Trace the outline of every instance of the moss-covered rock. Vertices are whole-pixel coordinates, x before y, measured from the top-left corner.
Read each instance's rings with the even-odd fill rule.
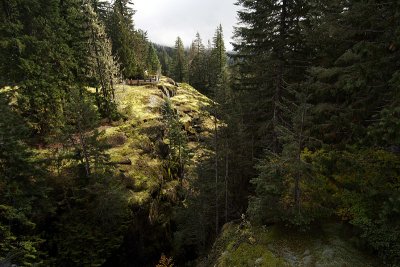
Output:
[[[226,267],[243,266],[264,266],[268,267],[289,266],[310,266],[351,267],[384,266],[379,262],[372,256],[368,255],[356,248],[346,237],[342,235],[342,226],[335,224],[328,224],[321,228],[310,233],[299,232],[275,226],[267,227],[257,227],[251,226],[247,221],[243,221],[239,224],[231,223],[225,225],[221,233],[208,257],[202,260],[198,265],[202,267],[209,266]]]
[[[202,155],[204,146],[200,141],[206,139],[211,135],[214,125],[208,109],[212,101],[187,84],[182,84],[178,87],[170,78],[163,77],[157,85],[133,86],[123,85],[117,86],[115,94],[119,110],[124,119],[117,123],[101,126],[105,133],[104,137],[106,142],[110,147],[108,151],[112,162],[118,165],[116,169],[126,182],[128,190],[132,190],[129,200],[132,206],[139,206],[143,209],[145,205],[150,206],[154,199],[154,194],[165,195],[172,199],[177,198],[170,192],[175,192],[179,184],[174,181],[162,181],[163,187],[169,190],[160,190],[161,179],[164,174],[163,167],[163,161],[168,153],[168,146],[165,142],[166,125],[162,118],[162,106],[168,97],[180,118],[184,130],[188,133],[189,140],[189,147],[192,158],[190,166],[187,166],[187,175],[195,174],[194,170]],[[126,162],[130,164],[121,164]]]

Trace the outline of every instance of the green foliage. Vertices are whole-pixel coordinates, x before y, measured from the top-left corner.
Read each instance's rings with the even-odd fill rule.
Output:
[[[258,166],[259,174],[257,178],[252,179],[252,183],[256,184],[256,195],[250,198],[248,211],[253,221],[261,224],[276,223],[281,223],[290,227],[295,227],[299,229],[305,230],[309,229],[311,223],[330,216],[331,211],[326,205],[327,191],[324,185],[327,180],[320,180],[316,178],[305,160],[307,154],[307,150],[299,160],[289,155],[285,156],[278,156],[271,153],[262,160]],[[296,199],[296,182],[298,178],[298,183],[298,199]]]
[[[174,109],[170,100],[167,98],[162,108],[162,112],[163,118],[166,124],[166,131],[165,138],[169,148],[169,152],[165,162],[166,177],[170,179],[183,179],[185,174],[185,165],[187,165],[189,158],[187,143],[187,137],[186,133],[183,129],[183,125],[179,120],[179,116],[176,110]]]
[[[256,186],[256,195],[249,201],[249,211],[253,219],[261,223],[282,222],[301,228],[308,228],[312,222],[327,216],[330,212],[324,207],[323,196],[324,193],[322,189],[324,182],[317,179],[307,159],[308,150],[304,149],[310,142],[309,130],[311,117],[310,114],[311,105],[307,103],[307,97],[305,93],[301,93],[294,91],[296,102],[289,101],[281,108],[286,111],[286,116],[290,117],[291,121],[276,127],[278,142],[283,145],[280,153],[276,153],[268,150],[265,157],[258,165],[259,176],[250,181]]]
[[[10,96],[5,93],[0,93],[0,241],[0,261],[16,263],[22,266],[31,266],[41,262],[42,253],[39,249],[44,240],[40,237],[35,221],[46,212],[45,207],[49,213],[52,209],[52,204],[42,205],[47,196],[47,189],[43,182],[43,172],[39,171],[37,163],[30,160],[33,156],[25,142],[27,132],[21,116],[11,106],[10,101],[14,96]]]
[[[177,37],[177,39],[175,43],[175,51],[172,64],[172,77],[178,82],[186,82],[187,80],[187,70],[188,66],[187,65],[187,60],[183,43],[180,37]]]
[[[96,88],[96,95],[97,105],[102,116],[112,119],[116,112],[114,103],[115,91],[114,84],[116,83],[119,70],[117,63],[116,63],[112,54],[112,45],[106,34],[104,26],[98,18],[98,16],[92,6],[91,1],[86,1],[83,5],[84,15],[86,16],[88,47],[86,71],[88,85]]]
[[[400,234],[399,221],[400,215],[399,210],[400,160],[398,156],[387,151],[371,149],[351,149],[344,151],[318,151],[309,155],[320,179],[327,182],[325,186],[334,197],[334,205],[336,213],[344,220],[349,222],[359,230],[362,238],[372,247],[378,251],[388,263],[398,264],[400,253],[399,242]]]
[[[369,126],[368,130],[368,134],[371,140],[371,142],[382,147],[388,147],[394,150],[398,149],[396,145],[400,144],[400,135],[399,137],[400,129],[400,110],[399,106],[388,106],[381,110],[379,114],[375,116],[376,118],[376,122]]]
[[[204,90],[206,85],[206,74],[207,68],[206,63],[207,65],[206,59],[207,61],[206,55],[205,48],[203,44],[199,33],[196,33],[196,39],[192,43],[189,53],[189,82],[193,87]]]
[[[51,231],[46,231],[47,247],[52,252],[46,262],[57,266],[86,265],[101,266],[114,251],[121,245],[127,222],[130,216],[127,192],[115,175],[108,156],[105,152],[106,145],[103,140],[102,133],[97,130],[98,124],[98,114],[91,95],[84,89],[73,88],[71,92],[71,96],[66,105],[65,113],[66,117],[65,124],[58,137],[63,146],[56,148],[54,158],[57,163],[57,179],[52,185],[56,193],[53,197],[57,203],[57,214],[51,226]]]
[[[121,64],[121,68],[122,74],[124,78],[133,78],[139,75],[143,75],[138,73],[137,54],[136,54],[133,46],[134,42],[134,30],[132,16],[133,18],[134,11],[129,6],[129,0],[116,0],[113,4],[108,27],[108,33],[112,41],[113,53],[118,59]]]
[[[56,129],[62,119],[62,100],[67,90],[67,86],[74,77],[72,71],[76,69],[78,63],[73,56],[74,51],[66,43],[73,40],[68,33],[69,29],[66,21],[59,14],[64,11],[64,6],[60,6],[57,1],[13,1],[7,1],[1,14],[2,58],[1,64],[2,72],[0,78],[0,85],[18,85],[20,91],[18,108],[28,120],[28,125],[34,132],[43,137]],[[75,3],[70,3],[72,12]],[[66,16],[70,15],[66,10]]]
[[[202,254],[210,245],[223,223],[245,212],[249,192],[253,193],[247,210],[254,222],[290,225],[304,230],[328,218],[351,224],[357,235],[389,264],[400,265],[399,176],[400,119],[399,98],[400,74],[399,6],[396,1],[360,1],[320,0],[306,1],[272,0],[268,1],[238,0],[243,9],[238,13],[241,24],[236,28],[235,65],[228,68],[221,24],[217,29],[212,43],[206,49],[198,33],[189,51],[185,51],[182,40],[178,37],[174,50],[150,44],[146,32],[134,28],[132,3],[128,0],[117,0],[112,2],[84,0],[3,0],[0,12],[0,261],[29,267],[38,264],[61,266],[102,266],[115,251],[129,248],[120,254],[127,256],[133,250],[155,243],[136,254],[145,255],[144,250],[154,250],[154,260],[173,236],[177,256]],[[168,100],[160,107],[158,88],[139,88],[152,91],[150,112],[146,93],[135,91],[121,101],[128,123],[116,131],[113,127],[124,122],[110,122],[118,118],[114,84],[118,82],[120,66],[123,79],[143,78],[146,69],[151,74],[159,74],[161,68],[179,82],[188,81],[213,96],[215,103],[189,98],[196,93],[186,84],[172,91],[186,90],[187,95]],[[269,261],[278,266],[281,262],[261,243],[245,229],[245,242],[228,243],[227,253],[218,263],[224,265],[261,265]],[[106,151],[108,145],[116,146],[109,150],[113,159],[132,165],[116,168]],[[108,130],[108,140],[99,129],[101,118],[108,118],[110,124],[101,127]],[[196,167],[191,166],[189,150],[197,152]],[[214,115],[205,122],[198,118],[202,113]],[[172,260],[164,256],[159,264],[172,265]],[[129,224],[131,209],[136,211],[135,221]],[[151,234],[141,233],[140,228],[147,229]],[[152,242],[161,236],[166,238],[159,242]]]
[[[397,65],[399,58],[398,40],[392,36],[400,27],[390,22],[399,19],[398,5],[390,1],[353,1],[238,1],[243,8],[239,13],[239,18],[243,24],[236,29],[235,59],[236,59],[234,87],[239,92],[234,94],[243,109],[244,133],[247,139],[251,139],[253,155],[261,158],[255,173],[250,170],[246,170],[247,177],[253,177],[255,193],[250,199],[248,211],[254,220],[262,223],[281,222],[298,225],[320,222],[334,211],[343,220],[354,225],[361,237],[390,264],[398,264],[398,249],[395,244],[398,240],[397,188],[399,143],[398,136],[398,87],[399,83]],[[305,121],[299,120],[307,102]],[[381,20],[380,16],[386,16],[388,20]],[[267,156],[261,156],[266,148]]]
[[[161,64],[158,57],[157,53],[153,45],[151,43],[148,48],[147,60],[146,61],[147,65],[147,69],[151,75],[152,74],[155,75],[155,74],[159,74],[161,70]]]
[[[206,48],[203,43],[199,33],[196,34],[196,37],[191,46],[189,52],[189,83],[197,89],[209,95],[213,95],[222,78],[226,77],[227,67],[227,55],[226,53],[223,35],[223,30],[221,25],[219,25],[216,30],[212,45],[209,41],[209,46]]]
[[[68,197],[58,200],[64,203],[60,206],[59,215],[54,225],[55,229],[51,236],[48,237],[50,247],[58,253],[53,257],[49,261],[58,266],[69,266],[73,265],[80,266],[88,265],[95,266],[101,266],[113,252],[117,250],[121,244],[124,233],[125,233],[130,213],[127,204],[126,197],[126,192],[111,173],[93,173],[89,181],[85,182],[84,186],[80,186],[82,177],[78,177],[71,186],[65,189]]]
[[[172,77],[172,57],[173,53],[172,48],[170,50],[172,51],[168,53],[167,50],[169,48],[163,47],[155,47],[157,48],[158,56],[161,66],[161,70],[163,74],[163,75]]]
[[[213,48],[212,46],[209,62],[209,73],[210,78],[209,82],[209,86],[212,90],[218,85],[219,81],[224,74],[226,70],[227,64],[227,58],[224,41],[222,25],[219,25],[217,29],[213,38]]]

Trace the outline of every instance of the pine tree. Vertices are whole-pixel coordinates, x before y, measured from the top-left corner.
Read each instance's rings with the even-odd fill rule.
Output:
[[[87,73],[89,81],[88,80],[89,85],[96,88],[97,105],[102,115],[111,119],[115,109],[114,102],[114,85],[117,81],[118,73],[118,67],[112,55],[112,45],[106,34],[103,24],[99,21],[98,16],[92,6],[91,1],[87,0],[83,5],[84,14],[87,20],[87,30],[89,31],[88,46]]]
[[[18,85],[20,91],[18,99],[19,103],[18,108],[29,121],[29,126],[34,134],[42,140],[53,133],[62,123],[62,103],[69,85],[75,80],[77,60],[74,56],[74,50],[70,45],[71,37],[68,33],[70,29],[65,19],[66,15],[63,11],[63,5],[59,5],[58,1],[36,1],[31,5],[31,1],[9,1],[3,2],[4,8],[1,12],[1,33],[2,39],[1,64],[0,85]]]
[[[30,266],[41,263],[41,254],[40,247],[44,241],[39,235],[35,218],[40,217],[45,212],[42,203],[48,196],[47,192],[48,188],[44,186],[43,179],[47,174],[39,169],[39,164],[31,159],[33,154],[26,143],[29,132],[27,127],[24,124],[24,120],[11,104],[12,100],[15,96],[15,92],[11,90],[7,92],[0,91],[0,240],[0,262],[7,264],[17,264],[23,266]],[[48,210],[52,209],[52,204],[45,204]]]
[[[48,247],[49,250],[56,249],[58,254],[50,254],[48,261],[57,266],[86,265],[102,265],[113,252],[121,245],[125,228],[125,222],[130,217],[126,193],[123,186],[115,176],[113,166],[110,162],[109,155],[105,153],[106,146],[102,137],[102,133],[98,131],[99,115],[95,108],[94,101],[89,92],[83,88],[76,87],[72,89],[65,108],[66,123],[63,127],[58,141],[61,147],[57,149],[55,157],[60,163],[69,166],[58,171],[58,182],[53,185],[54,189],[61,193],[53,196],[58,204],[58,215],[49,227],[53,229],[51,235],[47,236],[48,242],[54,247]]]
[[[185,168],[188,162],[189,158],[187,144],[187,138],[186,134],[182,129],[182,124],[179,120],[179,116],[174,109],[170,100],[167,99],[164,104],[162,108],[163,118],[166,123],[166,139],[168,143],[169,147],[169,154],[165,163],[164,168],[167,172],[170,179],[176,179],[182,181],[185,175]]]
[[[306,177],[308,171],[301,159],[302,152],[305,147],[308,106],[306,88],[303,84],[307,80],[306,71],[313,59],[311,55],[312,46],[308,41],[306,33],[309,29],[309,4],[303,1],[238,1],[245,9],[239,12],[239,17],[245,26],[237,28],[236,33],[239,43],[234,44],[239,72],[236,87],[243,91],[243,103],[247,113],[251,112],[256,121],[250,119],[247,123],[248,130],[254,139],[256,155],[262,155],[262,150],[266,150],[266,154],[258,166],[259,176],[252,181],[256,188],[256,195],[250,202],[249,210],[253,217],[260,219],[264,224],[267,220],[276,221],[283,220],[299,226],[310,223],[314,218],[311,214],[314,210],[304,211],[303,206],[311,206],[302,204],[302,200],[310,197],[302,190],[308,186]],[[246,120],[251,116],[245,114]]]
[[[224,73],[226,71],[227,59],[226,51],[223,36],[223,32],[222,25],[219,25],[215,33],[213,40],[213,46],[211,51],[210,64],[210,69],[209,69],[211,80],[210,78],[209,85],[211,89],[216,87]]]
[[[160,50],[158,56],[160,60],[162,74],[166,76],[172,76],[172,72],[171,74],[172,68],[172,58],[167,52],[165,47],[164,46],[161,50],[161,53]]]
[[[172,75],[175,80],[179,82],[183,82],[187,81],[187,60],[183,43],[180,37],[178,37],[175,43],[175,52],[172,65],[173,65],[173,70]]]
[[[201,91],[205,91],[207,86],[206,75],[206,60],[205,47],[202,42],[202,40],[198,32],[195,39],[192,43],[189,54],[189,83],[195,88]]]
[[[336,187],[338,195],[336,213],[357,228],[362,234],[362,238],[387,261],[398,263],[400,258],[399,248],[394,244],[399,242],[399,228],[394,226],[399,221],[395,219],[399,212],[392,209],[391,199],[394,177],[398,176],[394,162],[398,148],[397,124],[395,120],[399,117],[398,108],[398,64],[400,56],[398,46],[399,42],[398,38],[393,38],[399,30],[399,25],[391,22],[399,20],[398,3],[390,1],[321,1],[319,15],[313,18],[312,23],[315,33],[309,35],[315,43],[318,59],[310,70],[309,86],[311,90],[311,100],[314,105],[312,134],[314,139],[318,139],[329,145],[316,152],[312,162],[321,170],[318,174]],[[375,195],[379,195],[381,205],[373,205]],[[385,172],[378,171],[384,157]]]
[[[369,123],[378,120],[380,111],[385,107],[393,104],[392,99],[396,99],[397,93],[394,84],[398,76],[396,68],[399,55],[398,42],[391,37],[400,29],[397,25],[390,23],[398,18],[396,11],[397,5],[389,1],[372,1],[367,3],[335,1],[331,2],[323,1],[324,5],[319,15],[313,22],[317,29],[312,37],[320,39],[317,48],[321,58],[310,71],[312,80],[310,81],[314,96],[312,100],[315,104],[315,137],[333,145],[366,141],[362,136],[366,137]],[[382,20],[383,13],[388,19]]]
[[[146,63],[147,61],[147,69],[151,75],[158,75],[161,71],[161,64],[156,51],[153,45],[149,43],[147,57]]]
[[[237,27],[235,35],[238,41],[234,46],[239,71],[235,87],[241,90],[249,96],[244,96],[245,109],[252,115],[247,115],[249,132],[254,133],[253,137],[257,145],[254,149],[258,155],[267,147],[276,153],[282,149],[277,134],[277,128],[285,119],[284,113],[281,109],[281,103],[286,94],[285,88],[289,84],[298,83],[305,79],[306,69],[309,64],[307,58],[309,50],[303,34],[302,25],[307,23],[303,20],[307,17],[308,4],[303,1],[271,1],[238,1],[245,8],[239,12],[239,19],[247,26]],[[257,117],[257,121],[250,119]]]
[[[108,33],[111,39],[113,48],[113,53],[117,58],[121,64],[121,68],[122,74],[124,78],[134,78],[141,75],[141,73],[139,73],[137,56],[134,50],[134,31],[133,18],[134,12],[130,6],[130,0],[116,0],[113,4],[113,8],[112,13],[110,17],[110,22],[108,28]]]

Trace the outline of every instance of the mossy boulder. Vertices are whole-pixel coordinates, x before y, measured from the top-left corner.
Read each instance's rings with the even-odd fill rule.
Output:
[[[347,267],[379,267],[384,265],[373,256],[368,254],[357,248],[351,242],[343,233],[343,226],[336,224],[327,224],[320,228],[311,232],[298,232],[293,230],[275,226],[265,227],[259,227],[251,226],[249,222],[241,222],[240,224],[230,223],[225,225],[221,233],[209,255],[198,264],[199,267],[211,266],[222,267],[247,267],[262,266],[267,267],[294,266]]]

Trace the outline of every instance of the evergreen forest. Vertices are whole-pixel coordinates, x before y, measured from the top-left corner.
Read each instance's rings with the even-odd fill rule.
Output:
[[[393,0],[234,0],[238,10],[231,52],[226,40],[232,33],[221,24],[214,25],[213,39],[203,40],[199,31],[188,46],[180,36],[171,46],[154,42],[135,23],[135,0],[0,0],[0,267],[22,266],[79,267],[84,266],[119,267],[142,267],[337,266],[400,266],[400,1]]]

